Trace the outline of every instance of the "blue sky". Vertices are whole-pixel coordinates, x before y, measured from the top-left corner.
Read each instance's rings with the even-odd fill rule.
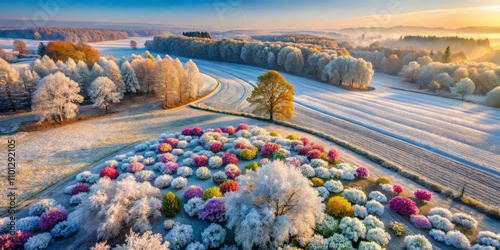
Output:
[[[30,20],[47,17],[51,20],[106,22],[147,23],[197,27],[208,27],[214,29],[272,29],[279,28],[294,29],[298,28],[329,29],[375,25],[383,26],[410,25],[438,27],[453,27],[484,25],[499,25],[500,7],[499,0],[484,0],[480,2],[469,0],[312,0],[290,0],[286,1],[266,0],[139,0],[132,1],[124,0],[87,0],[83,1],[73,0],[16,0],[0,2],[0,19],[26,19]]]

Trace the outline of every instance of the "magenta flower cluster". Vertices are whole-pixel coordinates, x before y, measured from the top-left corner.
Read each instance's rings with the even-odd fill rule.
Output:
[[[398,194],[402,193],[403,191],[403,187],[399,185],[394,185],[393,187],[393,191]]]
[[[186,190],[184,194],[184,198],[187,200],[189,200],[195,197],[201,198],[203,195],[203,190],[200,186],[192,185]]]
[[[57,208],[53,208],[45,212],[40,216],[39,227],[44,231],[48,231],[51,229],[60,222],[65,221],[67,218],[67,212],[63,210]]]
[[[241,170],[237,167],[233,168],[226,168],[224,172],[225,172],[225,173],[228,177],[229,178],[233,179],[239,176],[240,174],[241,176]]]
[[[199,212],[199,215],[203,220],[207,220],[213,222],[221,222],[225,221],[225,210],[226,210],[224,201],[222,199],[218,198],[212,198],[207,201],[203,207]]]
[[[308,146],[312,146],[310,147],[314,150],[317,150],[321,152],[322,153],[323,153],[325,149],[323,145],[319,144],[312,143]]]
[[[358,167],[356,170],[356,175],[361,178],[367,178],[369,177],[369,173],[368,169],[367,169],[364,167]]]
[[[432,198],[432,193],[426,190],[419,189],[414,192],[414,196],[418,199],[424,201],[430,201]]]
[[[432,224],[431,223],[428,219],[428,218],[422,215],[412,215],[410,219],[411,221],[416,227],[424,229],[430,229],[432,228]]]
[[[308,146],[303,146],[305,147],[301,147],[298,151],[297,154],[300,155],[305,156],[309,153],[308,152],[312,150],[312,147]]]
[[[196,128],[186,128],[182,130],[181,134],[187,136],[199,136],[203,134],[203,130],[199,127],[194,127]]]
[[[321,157],[322,152],[320,150],[316,149],[314,149],[310,150],[307,154],[307,157],[310,159],[320,159]]]
[[[178,164],[174,162],[169,162],[165,163],[165,166],[169,173],[176,173],[178,169]]]
[[[218,141],[213,141],[210,145],[210,151],[214,152],[212,153],[217,153],[224,150],[222,142]]]
[[[328,151],[328,158],[330,163],[333,163],[337,161],[338,159],[339,161],[339,153],[334,149],[332,149]]]
[[[13,235],[9,234],[11,233],[0,236],[0,249],[11,250],[20,250],[25,249],[23,245],[27,242],[29,238],[33,236],[33,233],[25,231],[17,231]]]
[[[273,156],[275,152],[279,150],[282,147],[278,144],[274,143],[268,143],[264,145],[261,150],[262,156],[263,157],[268,158]]]
[[[236,155],[228,152],[225,152],[222,158],[223,164],[227,165],[228,164],[238,164],[238,159]]]
[[[419,213],[419,210],[415,202],[408,198],[403,196],[396,196],[390,200],[389,205],[392,210],[398,213],[406,216],[415,215]]]
[[[113,180],[114,179],[118,178],[119,174],[118,170],[114,169],[116,168],[110,167],[109,166],[104,168],[100,171],[100,177],[107,177]]]
[[[163,142],[168,144],[173,148],[177,146],[179,141],[177,138],[168,138],[164,140],[165,141]]]
[[[304,146],[308,146],[309,144],[309,142],[308,138],[304,137],[299,139],[302,141],[302,142]]]
[[[232,126],[228,126],[224,128],[223,127],[222,132],[226,133],[230,135],[234,134],[236,132],[234,127]]]
[[[300,161],[301,160],[296,159],[298,158],[293,157],[291,158],[287,158],[287,160],[285,162],[290,165],[297,167],[300,167],[302,165]]]
[[[175,162],[177,159],[178,158],[174,155],[170,153],[164,153],[166,154],[162,154],[161,158],[160,156],[160,161],[164,163],[171,162]]]
[[[206,166],[208,164],[208,160],[209,160],[207,156],[203,155],[197,155],[193,157],[193,164],[195,167],[199,167]]]
[[[127,169],[129,173],[134,173],[144,170],[144,165],[142,163],[138,162],[134,162],[129,164]]]
[[[237,132],[241,130],[247,130],[249,129],[249,125],[242,123],[241,125],[240,123],[236,129],[236,133]]]
[[[85,185],[87,184],[78,183],[80,184],[76,184],[71,190],[71,194],[74,195],[79,194],[77,193],[85,192],[85,193],[89,192],[89,186]]]

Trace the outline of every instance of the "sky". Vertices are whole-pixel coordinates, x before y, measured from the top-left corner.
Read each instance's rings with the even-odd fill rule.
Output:
[[[494,0],[341,0],[194,0],[78,0],[27,0],[5,1],[1,0],[0,5],[0,20],[23,20],[24,25],[41,26],[50,26],[50,21],[76,21],[118,23],[153,24],[205,28],[213,30],[246,29],[333,29],[374,26],[381,27],[389,27],[401,25],[454,28],[469,26],[500,26],[500,0]]]

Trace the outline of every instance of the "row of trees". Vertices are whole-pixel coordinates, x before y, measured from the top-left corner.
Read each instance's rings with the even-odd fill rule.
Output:
[[[190,31],[188,32],[183,32],[182,35],[188,37],[205,38],[211,38],[210,34],[207,32],[194,31]]]
[[[317,45],[275,42],[248,41],[229,39],[216,40],[201,39],[182,37],[170,37],[166,38],[156,37],[154,39],[146,42],[146,47],[151,50],[190,57],[196,57],[205,59],[247,64],[272,69],[276,69],[329,82],[335,84],[364,88],[368,86],[371,80],[373,73],[373,68],[372,64],[362,59],[356,59],[349,56],[349,52],[345,49],[325,48]],[[344,63],[341,65],[335,66],[336,63]]]
[[[43,42],[40,42],[38,49],[38,55],[42,56],[46,55],[55,61],[60,61],[65,62],[70,58],[76,61],[83,61],[90,65],[96,62],[101,56],[97,50],[86,44],[81,42],[76,44],[68,42],[57,40],[49,42],[46,46]]]

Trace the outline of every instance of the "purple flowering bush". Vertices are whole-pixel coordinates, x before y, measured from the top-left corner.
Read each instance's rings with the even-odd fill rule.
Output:
[[[432,225],[428,218],[422,215],[411,215],[410,218],[411,221],[416,227],[424,229],[431,229],[432,227]]]
[[[220,198],[212,198],[207,201],[203,207],[199,212],[199,216],[204,220],[207,220],[213,222],[223,222],[225,219],[225,211],[226,209],[224,201]]]
[[[174,162],[169,162],[165,163],[165,168],[163,172],[163,174],[169,174],[176,173],[178,169],[178,164]]]
[[[186,190],[184,194],[184,198],[187,200],[189,200],[195,197],[201,198],[203,195],[203,190],[200,186],[192,185]]]
[[[193,157],[193,164],[196,168],[197,167],[207,166],[209,159],[207,156],[203,155],[197,155]]]
[[[364,167],[358,167],[356,170],[356,176],[360,177],[361,178],[367,178],[369,177],[369,173],[368,169],[367,169]]]
[[[23,245],[27,242],[29,238],[33,236],[33,233],[30,232],[18,231],[13,235],[13,238],[11,234],[5,234],[1,236],[0,237],[0,249],[11,250],[20,250],[24,249]]]
[[[138,162],[132,162],[134,163],[130,163],[127,168],[128,172],[133,173],[134,173],[144,170],[144,165],[142,163]]]
[[[234,154],[226,152],[223,156],[222,158],[223,164],[227,165],[228,164],[238,164],[238,157]]]
[[[165,153],[161,155],[160,160],[160,161],[164,163],[171,162],[176,162],[178,158],[174,155],[170,153]]]
[[[196,136],[201,136],[203,134],[203,130],[199,127],[194,127],[196,128],[192,128],[191,131],[191,135]]]
[[[40,221],[39,223],[40,229],[44,231],[48,231],[51,229],[60,222],[65,221],[67,218],[67,212],[63,210],[57,208],[53,208],[48,211],[43,213],[40,217]]]
[[[264,145],[261,150],[262,156],[263,157],[267,158],[273,156],[275,152],[279,150],[282,147],[278,144],[274,143],[268,143]]]
[[[236,133],[237,132],[241,130],[247,130],[249,129],[249,125],[242,123],[241,125],[240,123],[236,129]]]
[[[328,154],[328,159],[330,163],[334,163],[339,160],[339,154],[335,149],[331,149],[330,151],[329,149],[327,156]]]
[[[233,164],[229,164],[225,167],[225,171],[224,171],[228,178],[234,179],[235,178],[240,175],[241,175],[241,171],[237,165]]]
[[[414,192],[414,196],[418,199],[422,201],[430,201],[432,198],[432,193],[426,190],[420,189],[419,189]]]
[[[84,192],[87,193],[89,192],[89,186],[88,186],[85,184],[80,183],[76,184],[71,190],[71,194],[73,195],[77,195],[76,194]]]
[[[234,127],[232,126],[228,126],[224,128],[223,127],[222,132],[226,133],[230,135],[234,134],[236,132]]]

